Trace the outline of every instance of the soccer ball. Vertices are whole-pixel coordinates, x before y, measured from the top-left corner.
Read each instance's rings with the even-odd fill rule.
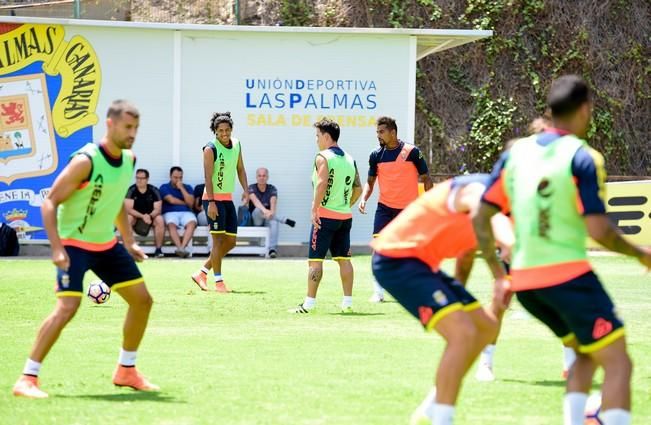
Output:
[[[585,408],[585,418],[584,425],[603,425],[603,421],[600,419],[601,409],[601,393],[597,392],[598,393],[593,393],[588,397]]]
[[[111,291],[108,285],[102,281],[95,281],[90,284],[88,288],[87,295],[89,299],[93,302],[97,304],[103,304],[109,300]]]

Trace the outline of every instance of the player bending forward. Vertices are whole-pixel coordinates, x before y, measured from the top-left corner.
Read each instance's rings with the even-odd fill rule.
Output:
[[[451,424],[462,379],[484,347],[496,337],[505,306],[505,280],[495,280],[493,299],[490,307],[486,309],[456,280],[440,270],[440,263],[447,258],[462,258],[475,251],[477,244],[470,215],[478,206],[487,181],[488,175],[470,175],[452,179],[437,185],[413,202],[386,227],[371,244],[375,252],[372,262],[373,272],[378,282],[408,311],[419,320],[427,331],[436,330],[447,342],[435,376],[435,389],[430,393],[412,416],[412,423]],[[496,215],[493,221],[495,232],[503,250],[508,251],[513,237],[509,220],[504,215]]]

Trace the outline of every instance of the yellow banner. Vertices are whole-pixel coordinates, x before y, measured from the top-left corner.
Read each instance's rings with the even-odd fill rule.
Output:
[[[611,182],[606,184],[606,204],[607,214],[614,224],[617,225],[624,235],[629,241],[638,245],[651,246],[651,180],[643,181],[621,182]],[[587,245],[593,248],[601,246],[590,238]],[[423,184],[419,182],[419,193],[424,193]]]
[[[628,240],[639,245],[651,246],[651,180],[646,181],[620,182],[606,183],[606,201],[607,214],[613,223],[617,225]]]
[[[56,25],[37,25],[23,24],[15,29],[6,33],[0,35],[0,73],[5,74],[11,73],[19,70],[37,61],[47,61],[55,52],[62,41],[64,36],[64,30],[62,26]]]
[[[13,30],[0,35],[0,75],[15,72],[38,61],[44,61],[43,71],[52,76],[61,75],[61,87],[52,112],[55,131],[62,137],[67,137],[79,130],[97,123],[99,119],[95,113],[101,82],[101,73],[97,56],[87,40],[79,36],[75,36],[69,41],[64,41],[64,27],[59,25],[42,25],[24,24]]]

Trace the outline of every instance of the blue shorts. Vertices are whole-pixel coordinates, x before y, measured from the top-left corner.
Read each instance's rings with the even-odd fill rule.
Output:
[[[457,281],[441,271],[433,272],[430,266],[418,259],[412,258],[394,258],[386,257],[376,253],[372,259],[372,269],[377,282],[387,291],[410,313],[419,320],[426,330],[432,330],[438,322],[448,314],[458,310],[472,311],[481,307],[480,303]]]
[[[350,259],[351,255],[350,248],[350,232],[352,225],[352,218],[342,220],[325,218],[321,218],[321,228],[317,230],[312,224],[310,235],[308,261],[319,261],[324,260],[329,249],[333,260]]]
[[[76,247],[64,246],[70,260],[70,266],[67,272],[57,268],[56,289],[57,296],[81,296],[83,292],[83,281],[85,273],[89,270],[93,271],[96,275],[110,287],[116,289],[142,283],[144,280],[134,260],[121,243],[117,243],[111,248],[104,251],[91,251]]]
[[[205,200],[202,202],[211,234],[224,234],[232,236],[236,236],[237,234],[238,221],[237,212],[232,201],[215,201],[218,211],[218,215],[215,220],[213,220],[207,216],[208,206],[209,201]]]
[[[373,236],[376,237],[384,227],[390,223],[398,214],[404,210],[391,208],[381,203],[377,203],[377,208],[375,212],[373,228]]]
[[[588,353],[597,351],[624,335],[623,322],[617,317],[614,305],[595,274],[591,271],[561,284],[550,287],[517,292],[516,297],[526,310],[550,328],[564,343],[576,337],[579,343],[579,352]]]

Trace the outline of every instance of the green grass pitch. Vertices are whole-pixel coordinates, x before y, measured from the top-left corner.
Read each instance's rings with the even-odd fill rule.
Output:
[[[40,322],[53,309],[54,268],[48,260],[0,260],[0,424],[13,424],[404,424],[429,388],[443,345],[440,336],[425,334],[418,323],[394,302],[377,305],[367,303],[371,287],[370,258],[364,255],[353,259],[356,272],[353,315],[340,314],[341,289],[335,264],[327,261],[315,315],[291,315],[285,310],[301,302],[305,291],[306,261],[298,260],[225,259],[224,271],[228,284],[237,292],[226,295],[200,292],[188,277],[204,260],[148,260],[140,266],[155,301],[147,334],[139,351],[138,368],[163,390],[160,394],[140,393],[114,387],[110,382],[120,346],[122,321],[127,307],[116,293],[106,305],[94,306],[86,299],[44,363],[41,375],[42,388],[51,394],[48,400],[29,400],[12,397],[10,389],[20,373]],[[561,378],[561,346],[543,326],[525,314],[515,301],[507,316],[495,357],[496,383],[476,383],[473,369],[467,377],[457,409],[456,424],[544,425],[561,423],[563,382]],[[651,277],[633,260],[615,256],[601,256],[591,259],[627,324],[627,337],[634,362],[633,395],[633,424],[651,424]],[[468,286],[483,302],[489,298],[490,278],[480,261]],[[95,277],[89,272],[86,283]]]

